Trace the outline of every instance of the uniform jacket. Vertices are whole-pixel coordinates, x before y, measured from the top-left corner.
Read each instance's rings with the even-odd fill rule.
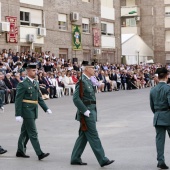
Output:
[[[15,104],[15,116],[20,116],[24,118],[30,118],[34,119],[38,118],[38,104],[42,107],[42,109],[46,112],[48,108],[43,100],[40,92],[38,83],[36,83],[35,87],[34,84],[28,79],[30,78],[27,78],[25,79],[17,85],[16,93]],[[38,101],[38,103],[39,104],[26,103],[22,101],[24,100],[22,99]]]
[[[151,89],[150,94],[150,105],[151,109],[154,114],[154,118],[153,123],[155,127],[155,125],[170,126],[170,94],[170,86],[167,84],[163,82],[160,82],[158,85]]]
[[[83,115],[88,109],[90,112],[90,118],[88,119],[92,119],[96,121],[97,121],[97,115],[96,104],[87,105],[82,102],[89,101],[96,101],[95,92],[92,84],[90,80],[91,79],[89,79],[84,75],[82,75],[83,91],[83,99],[81,100],[79,96],[80,92],[79,94],[80,81],[76,84],[76,88],[74,93],[73,96],[73,101],[75,105],[77,108],[76,120],[80,121],[80,117],[82,113]]]

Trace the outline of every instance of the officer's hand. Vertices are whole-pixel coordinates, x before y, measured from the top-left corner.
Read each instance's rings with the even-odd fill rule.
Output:
[[[88,117],[90,116],[90,111],[88,110],[83,114]]]
[[[46,112],[49,114],[52,114],[52,112],[49,108]]]
[[[16,121],[22,123],[23,122],[23,118],[20,116],[16,116]]]

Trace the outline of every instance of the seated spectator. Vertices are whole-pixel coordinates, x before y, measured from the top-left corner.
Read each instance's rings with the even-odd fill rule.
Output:
[[[9,90],[4,81],[4,75],[1,71],[0,73],[0,94],[3,102],[5,103],[9,103],[11,101],[8,101],[8,95],[10,95],[10,91],[11,93],[10,88]]]
[[[77,73],[75,72],[73,72],[72,77],[73,83],[76,84],[78,82]]]
[[[6,85],[9,90],[10,88],[11,99],[11,103],[14,103],[15,101],[16,90],[13,85],[11,75],[11,73],[7,73],[4,79],[5,85]]]
[[[14,86],[15,90],[19,82],[21,82],[20,77],[20,73],[15,73],[13,80],[12,78],[13,88]]]

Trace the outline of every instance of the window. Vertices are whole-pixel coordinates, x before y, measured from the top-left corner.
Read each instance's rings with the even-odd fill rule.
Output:
[[[67,15],[63,14],[58,14],[58,25],[60,30],[67,30]]]
[[[30,25],[30,13],[28,12],[20,11],[20,24],[23,25]]]
[[[82,18],[82,32],[87,33],[91,32],[90,31],[89,24],[89,19],[87,18]]]
[[[136,27],[136,22],[135,18],[127,18],[126,21],[126,27]]]
[[[169,7],[165,7],[165,17],[170,17],[170,7],[168,6]]]
[[[101,23],[101,31],[102,35],[113,35],[114,33],[114,27],[113,23],[104,22],[106,23]]]

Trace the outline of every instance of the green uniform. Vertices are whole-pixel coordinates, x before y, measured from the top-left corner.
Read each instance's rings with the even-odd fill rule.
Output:
[[[165,163],[164,154],[164,149],[166,132],[167,130],[170,135],[170,86],[167,84],[163,82],[160,82],[158,85],[151,89],[150,94],[150,105],[151,109],[154,114],[153,126],[154,124],[156,131],[156,139],[157,155],[157,159],[159,164],[161,164]]]
[[[45,103],[41,96],[39,89],[38,83],[33,84],[29,78],[27,78],[17,85],[15,103],[15,116],[21,116],[23,119],[23,123],[21,129],[21,133],[18,142],[18,152],[24,153],[25,155],[26,149],[26,145],[29,139],[31,139],[30,140],[35,151],[37,155],[41,155],[42,153],[38,139],[38,135],[36,127],[35,120],[36,119],[38,118],[38,105],[39,104],[45,112],[46,112],[48,108]],[[23,100],[34,101],[38,101],[38,103],[38,104],[37,104],[31,103],[23,102]]]
[[[73,101],[78,110],[77,109],[76,120],[80,121],[81,115],[85,113],[88,109],[90,112],[90,117],[85,117],[86,124],[88,129],[87,131],[81,131],[81,129],[79,129],[79,136],[76,141],[75,145],[73,149],[71,159],[71,163],[77,163],[81,162],[81,156],[83,152],[88,141],[100,165],[102,165],[108,161],[108,158],[105,157],[104,149],[103,148],[100,140],[98,134],[96,127],[97,115],[96,104],[89,104],[90,101],[96,101],[95,92],[93,88],[93,86],[90,80],[84,75],[82,75],[83,89],[83,99],[81,100],[79,96],[79,82],[77,83],[75,92],[73,96]],[[84,103],[89,103],[87,104]]]

